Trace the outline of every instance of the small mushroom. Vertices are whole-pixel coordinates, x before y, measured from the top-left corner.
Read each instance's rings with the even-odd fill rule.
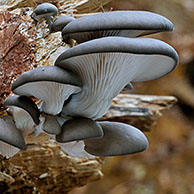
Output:
[[[62,31],[63,28],[69,23],[74,20],[76,19],[70,16],[64,15],[62,16],[61,16],[55,20],[51,26],[51,32],[55,32]]]
[[[85,146],[85,150],[89,153],[96,156],[114,156],[131,154],[141,152],[148,148],[148,141],[146,137],[141,131],[134,127],[126,124],[115,122],[110,122],[106,121],[108,122],[99,122],[103,130],[104,134],[105,135],[101,138],[84,140]]]
[[[49,26],[50,32],[51,30],[51,26],[53,22],[53,16],[56,16],[58,12],[58,10],[56,6],[50,3],[43,3],[39,5],[34,9],[34,10],[32,14],[32,18],[37,21],[39,21],[43,18],[45,18],[46,21]]]
[[[61,127],[59,123],[55,117],[51,115],[44,115],[45,120],[42,126],[42,130],[43,130],[49,134],[57,135],[57,134],[61,133]]]
[[[98,138],[103,136],[103,132],[101,126],[94,121],[90,119],[86,118],[75,118],[73,119],[68,121],[64,123],[61,129],[62,130],[61,133],[56,136],[56,140],[61,143],[64,143],[74,141],[82,140],[92,138]]]
[[[48,113],[46,114],[56,115],[60,113],[64,104],[68,99],[73,94],[79,93],[81,90],[82,82],[78,76],[74,73],[68,70],[61,69],[60,67],[52,66],[47,66],[43,67],[40,67],[29,71],[24,73],[18,78],[16,80],[13,84],[12,86],[12,90],[15,94],[27,96],[33,96],[43,101],[42,108],[41,106],[43,112]]]
[[[173,23],[166,18],[158,14],[150,12],[142,11],[113,11],[111,12],[101,13],[80,18],[73,21],[63,28],[62,33],[63,40],[66,42],[69,39],[75,39],[79,43],[98,38],[108,36],[113,36],[134,37],[141,36],[162,31],[170,31],[174,29]]]
[[[80,77],[83,83],[82,91],[80,93],[73,95],[71,100],[68,104],[64,106],[62,112],[74,116],[80,116],[90,118],[94,120],[98,119],[107,112],[111,105],[113,98],[118,95],[121,90],[130,82],[145,81],[152,80],[163,76],[173,71],[178,63],[178,56],[175,50],[167,44],[161,41],[149,38],[135,38],[113,37],[106,37],[85,42],[67,50],[60,55],[56,60],[55,65],[72,71]]]
[[[15,107],[21,108],[27,112],[29,113],[32,118],[34,122],[34,123],[38,125],[39,123],[39,119],[40,113],[36,105],[33,100],[32,100],[26,96],[19,96],[15,95],[17,96],[11,96],[7,98],[4,102],[4,106],[7,108],[10,107],[14,108]]]
[[[23,150],[27,149],[26,148],[25,142],[23,137],[20,131],[16,128],[14,124],[10,122],[0,118],[0,141],[2,141],[13,146]]]

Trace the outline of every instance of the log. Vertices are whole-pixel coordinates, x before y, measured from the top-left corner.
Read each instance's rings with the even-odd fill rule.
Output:
[[[100,120],[105,120],[122,122],[125,123],[130,124],[138,128],[143,131],[150,131],[151,127],[155,125],[157,120],[161,115],[162,117],[162,111],[169,108],[174,104],[178,101],[177,100],[176,97],[170,96],[165,96],[143,95],[123,94],[119,94],[118,96],[113,99],[112,107],[110,109],[107,114],[103,116]]]
[[[34,190],[40,193],[67,193],[75,187],[83,186],[89,182],[99,180],[103,177],[101,166],[104,158],[97,157],[93,159],[83,158],[73,158],[64,153],[56,143],[55,141],[51,139],[45,134],[42,134],[35,138],[29,135],[27,142],[27,151],[21,151],[14,156],[13,158],[7,159],[1,157],[0,166],[0,193],[10,192],[11,193],[32,193]],[[171,107],[176,102],[176,98],[172,96],[159,96],[139,95],[119,94],[114,100],[112,106],[109,111],[101,120],[107,120],[123,122],[134,125],[144,130],[150,130],[151,126],[156,123],[156,119],[162,116],[162,111]]]

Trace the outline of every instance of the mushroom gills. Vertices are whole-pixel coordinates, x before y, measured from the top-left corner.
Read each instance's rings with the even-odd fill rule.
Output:
[[[28,134],[32,133],[35,129],[36,125],[29,113],[24,110],[24,109],[16,107],[17,106],[9,106],[8,111],[13,117],[14,123],[16,127],[21,133],[25,140],[25,138],[26,138]]]
[[[178,63],[178,56],[175,50],[169,45],[161,41],[149,38],[135,38],[113,37],[106,37],[89,41],[78,45],[62,53],[56,60],[55,65],[73,72],[79,76],[83,83],[82,90],[80,93],[72,95],[71,101],[65,106],[63,108],[62,112],[74,116],[82,116],[96,120],[105,114],[111,106],[112,100],[128,83],[135,81],[147,81],[159,78],[173,71]]]
[[[18,95],[33,96],[43,101],[42,105],[41,110],[42,111],[48,114],[55,115],[59,114],[61,111],[64,103],[72,94],[79,93],[81,90],[82,82],[77,75],[68,70],[65,70],[55,66],[44,66],[46,67],[42,67],[34,69],[24,73],[18,78],[16,80],[13,84],[12,87],[12,91]]]
[[[14,90],[14,93],[22,95],[31,96],[33,96],[43,101],[42,108],[41,106],[41,111],[42,111],[48,114],[55,115],[59,114],[62,110],[63,105],[68,98],[73,94],[79,93],[82,89],[80,87],[67,84],[45,81],[41,81],[37,82],[27,83],[19,87]]]
[[[26,111],[32,118],[34,122],[35,122],[38,126],[39,122],[40,113],[35,103],[29,98],[25,96],[19,96],[15,95],[17,96],[11,96],[7,98],[6,99],[4,102],[4,107],[11,107],[9,106],[15,107],[13,106],[18,107]]]
[[[70,142],[72,141],[76,141],[93,138],[99,138],[103,136],[103,132],[101,126],[94,121],[88,118],[74,118],[70,120],[69,120],[63,124],[63,125],[61,128],[61,133],[56,136],[56,138],[57,142],[64,143]]]
[[[166,18],[158,14],[150,12],[144,11],[113,11],[111,12],[101,13],[80,18],[76,19],[62,29],[62,36],[65,41],[69,38],[75,39],[79,43],[85,42],[90,40],[107,36],[115,36],[130,37],[132,38],[145,35],[159,32],[164,31],[172,31],[174,27],[172,22]]]
[[[81,158],[87,157],[88,158],[94,158],[95,156],[90,154],[84,150],[84,141],[72,141],[74,142],[65,143],[61,143],[57,142],[59,146],[60,146],[63,151],[72,157]]]
[[[0,154],[7,158],[13,157],[16,153],[20,151],[21,150],[11,145],[0,141]]]
[[[142,30],[98,30],[100,31],[96,31],[80,32],[75,32],[70,34],[66,34],[62,35],[63,39],[64,42],[68,42],[69,39],[73,39],[77,41],[78,43],[82,43],[82,42],[86,41],[103,37],[113,36],[130,37],[128,38],[139,36],[140,36],[145,32]]]
[[[146,137],[141,131],[134,127],[126,124],[115,122],[110,122],[106,121],[108,122],[99,122],[103,130],[104,134],[105,135],[101,138],[84,140],[85,146],[85,151],[86,151],[91,154],[97,156],[111,156],[124,155],[136,153],[144,151],[148,146],[148,141]]]
[[[80,76],[83,81],[83,87],[81,92],[73,95],[71,101],[65,106],[63,108],[62,112],[75,116],[82,116],[94,119],[94,120],[104,115],[110,107],[112,102],[112,99],[119,94],[122,89],[129,83],[132,81],[145,81],[157,78],[162,76],[171,71],[174,67],[174,60],[167,56],[159,55],[134,54],[126,53],[115,53],[103,53],[86,55],[82,55],[66,59],[64,63],[66,68],[70,68]],[[159,65],[156,65],[156,61]],[[87,66],[84,64],[90,64]]]

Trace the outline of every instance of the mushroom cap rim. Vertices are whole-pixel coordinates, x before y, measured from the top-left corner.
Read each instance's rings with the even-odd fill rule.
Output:
[[[44,66],[25,72],[18,77],[13,83],[11,89],[14,92],[15,89],[20,86],[24,84],[38,82],[54,82],[63,84],[67,84],[77,86],[82,86],[82,83],[79,77],[74,73],[68,70],[65,70],[59,67],[53,66]],[[68,76],[72,76],[76,77],[76,80],[66,81],[64,78],[66,73]],[[45,74],[45,70],[47,71]],[[32,77],[29,77],[30,76]]]
[[[175,68],[178,63],[179,59],[178,55],[174,48],[162,41],[156,39],[148,38],[136,38],[116,37],[103,37],[105,38],[101,38],[88,41],[71,48],[64,52],[57,58],[55,62],[55,66],[59,66],[63,68],[63,64],[62,63],[67,59],[78,56],[99,53],[126,53],[135,54],[152,55],[156,54],[157,55],[165,55],[174,59],[176,64],[174,68]]]
[[[152,12],[144,11],[136,11],[130,10],[132,11],[117,11],[101,13],[80,18],[79,18],[74,21],[69,25],[69,24],[63,28],[62,32],[62,36],[67,35],[74,33],[85,32],[90,32],[104,30],[148,30],[167,31],[171,31],[175,28],[173,24],[170,20],[163,16]],[[137,23],[133,23],[132,20],[128,23],[127,24],[128,20],[124,20],[125,24],[122,25],[120,21],[120,25],[124,26],[122,27],[113,27],[114,25],[112,26],[110,21],[111,19],[114,23],[115,22],[114,20],[117,16],[117,14],[120,14],[124,16],[128,14],[132,18],[134,14],[138,15],[136,17],[140,17],[142,14],[142,18],[146,16],[143,15],[147,14],[151,19],[155,16],[161,18],[159,19],[163,19],[166,23],[165,25],[159,25],[159,23],[156,25],[158,26],[154,25],[153,26],[149,23],[144,23],[147,25],[142,25],[142,23],[138,23],[138,19],[137,19]],[[92,19],[99,18],[100,22],[100,26],[95,26],[95,28],[94,29],[93,25],[97,25],[93,21],[92,27],[84,27],[80,25],[79,29],[74,30],[75,27],[76,29],[77,24],[82,22],[84,23],[88,22],[88,18],[92,20]],[[108,15],[109,19],[108,25],[103,25],[103,23],[100,19],[104,17],[107,21],[107,17]],[[76,25],[72,27],[72,24]]]

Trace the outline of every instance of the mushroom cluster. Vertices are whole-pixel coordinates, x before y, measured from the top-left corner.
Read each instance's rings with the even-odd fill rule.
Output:
[[[141,38],[140,36],[162,31],[170,31],[174,28],[172,23],[166,18],[157,14],[143,11],[115,11],[87,16],[76,19],[69,17],[61,16],[53,22],[53,16],[57,14],[58,10],[53,4],[45,3],[38,6],[33,12],[32,18],[38,20],[44,16],[49,26],[50,32],[62,31],[62,40],[74,39],[78,44],[64,52],[56,59],[54,66],[46,66],[37,68],[24,73],[16,79],[12,86],[12,91],[17,95],[6,98],[4,104],[10,116],[0,119],[0,138],[1,144],[0,151],[3,155],[10,156],[16,153],[20,149],[26,149],[25,139],[29,133],[39,134],[40,133],[46,133],[56,140],[63,150],[75,157],[112,156],[131,154],[143,151],[148,147],[148,141],[145,135],[138,129],[130,125],[116,122],[99,122],[96,120],[106,114],[111,105],[113,98],[116,97],[125,86],[133,87],[131,83],[151,80],[159,78],[173,71],[178,63],[178,56],[175,50],[169,45],[162,41],[150,38]],[[35,104],[31,97],[39,98],[39,103]]]

